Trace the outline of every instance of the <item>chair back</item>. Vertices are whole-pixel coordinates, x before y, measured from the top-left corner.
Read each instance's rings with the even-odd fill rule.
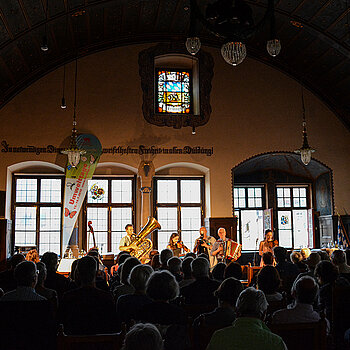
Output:
[[[192,330],[193,334],[192,335],[193,349],[196,350],[205,350],[207,347],[210,341],[212,336],[216,330],[220,329],[220,327],[216,327],[208,325],[205,321],[205,317],[204,315],[200,315],[199,323],[199,327],[193,328]]]
[[[277,324],[268,325],[272,332],[280,336],[283,340],[287,346],[288,350],[312,349],[323,350],[327,349],[326,322],[324,318],[318,322],[310,323]]]
[[[60,327],[57,338],[57,350],[82,350],[80,349],[88,350],[119,350],[122,348],[125,335],[125,331],[118,333],[107,334],[89,335],[66,335],[64,332],[63,325],[60,325]]]

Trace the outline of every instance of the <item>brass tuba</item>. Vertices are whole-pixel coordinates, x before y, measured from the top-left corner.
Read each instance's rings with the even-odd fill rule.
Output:
[[[152,249],[153,245],[151,240],[146,238],[147,236],[155,230],[161,228],[161,226],[156,219],[152,217],[148,217],[148,221],[146,224],[137,235],[130,245],[128,247],[130,250],[130,255],[135,257],[141,260],[141,259],[145,258]]]

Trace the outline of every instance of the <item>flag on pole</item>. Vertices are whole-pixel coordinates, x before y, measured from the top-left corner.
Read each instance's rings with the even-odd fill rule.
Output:
[[[62,256],[67,247],[75,224],[82,206],[82,204],[88,189],[88,182],[92,177],[96,168],[97,164],[102,153],[102,147],[100,142],[96,136],[89,134],[82,134],[77,137],[77,144],[79,148],[85,150],[86,152],[81,158],[77,167],[75,168],[68,164],[66,168],[65,185],[63,214],[62,225],[63,229],[62,242]]]
[[[343,249],[345,249],[349,248],[349,237],[345,230],[342,220],[340,215],[338,213],[338,245],[339,247],[343,247]]]

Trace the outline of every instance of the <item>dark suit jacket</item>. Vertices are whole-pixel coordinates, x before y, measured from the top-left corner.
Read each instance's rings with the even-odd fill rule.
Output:
[[[186,304],[217,304],[217,299],[214,295],[214,293],[220,285],[220,282],[213,280],[208,277],[203,277],[198,279],[186,286],[180,289],[180,295],[184,297]]]
[[[112,333],[116,332],[116,316],[114,300],[110,292],[103,291],[94,287],[81,287],[76,289],[66,292],[63,297],[61,305],[59,309],[59,317],[64,326],[64,330],[66,334],[79,334],[83,335],[94,334]]]

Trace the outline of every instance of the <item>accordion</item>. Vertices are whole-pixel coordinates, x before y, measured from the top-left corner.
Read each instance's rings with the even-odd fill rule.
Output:
[[[241,256],[241,252],[242,246],[236,242],[231,240],[225,242],[225,251],[224,249],[225,254],[224,255],[225,259],[227,259],[231,261],[235,261]]]

